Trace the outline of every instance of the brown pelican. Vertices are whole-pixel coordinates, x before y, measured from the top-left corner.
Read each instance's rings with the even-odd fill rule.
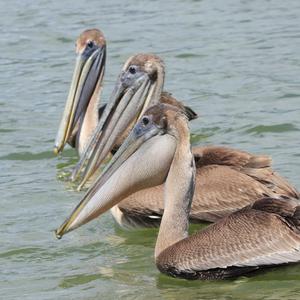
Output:
[[[191,223],[198,223],[202,221],[214,222],[223,217],[263,197],[288,197],[299,198],[299,192],[294,188],[283,178],[271,169],[271,158],[261,155],[253,155],[246,152],[230,148],[211,146],[205,147],[196,147],[192,149],[195,160],[196,168],[195,189],[193,201],[191,206],[190,219]],[[159,226],[164,208],[164,184],[139,191],[127,197],[111,209],[113,215],[118,224],[127,228],[140,226],[149,227],[154,227]]]
[[[190,216],[192,222],[207,221],[214,222],[220,218],[237,210],[265,196],[273,197],[280,195],[299,198],[299,193],[281,177],[271,169],[271,160],[268,156],[251,154],[243,151],[229,148],[208,146],[209,147],[194,147],[193,152],[197,168],[196,173],[196,188]],[[190,109],[184,106],[168,93],[162,93],[164,78],[164,66],[162,61],[159,57],[149,54],[138,54],[128,59],[124,66],[111,98],[95,131],[94,135],[81,160],[76,171],[82,166],[84,161],[88,161],[85,179],[92,175],[107,155],[116,145],[120,145],[130,129],[148,105],[158,103],[158,99],[163,103],[171,104],[185,111],[191,120],[197,115]],[[144,226],[158,226],[163,212],[163,184],[136,193],[125,199],[111,210],[114,217],[119,224],[125,227]]]
[[[185,106],[163,90],[164,78],[164,65],[162,60],[157,56],[153,54],[147,54],[141,53],[131,57],[125,62],[109,101],[105,108],[93,135],[73,172],[72,179],[74,180],[81,170],[87,164],[84,174],[83,180],[80,187],[91,177],[111,151],[114,152],[126,137],[138,119],[148,107],[159,102],[171,104],[184,110],[190,120],[195,119],[198,115],[190,108]]]
[[[164,211],[155,248],[155,263],[161,272],[171,276],[189,279],[218,279],[237,276],[243,274],[270,266],[300,262],[300,202],[290,198],[284,199],[278,198],[263,198],[242,209],[223,218],[192,236],[188,237],[189,214],[194,192],[196,171],[194,157],[191,151],[188,123],[185,115],[172,105],[159,104],[147,110],[98,180],[95,187],[91,188],[87,194],[71,215],[56,232],[57,238],[102,214],[127,196],[136,191],[151,187],[165,182],[164,199]]]
[[[103,33],[97,29],[90,29],[82,32],[76,42],[76,48],[77,58],[70,89],[68,97],[55,142],[54,151],[56,154],[62,151],[66,143],[69,143],[72,147],[76,147],[80,155],[91,136],[98,122],[99,116],[103,108],[99,110],[100,95],[105,66],[106,54],[106,42]]]
[[[82,32],[76,42],[76,47],[77,59],[69,94],[55,143],[54,151],[56,154],[62,151],[67,142],[78,150],[79,155],[84,157],[83,153],[96,127],[105,135],[105,131],[110,132],[114,128],[116,124],[120,124],[121,120],[117,121],[119,117],[119,113],[125,114],[125,124],[121,123],[121,130],[125,132],[125,135],[120,134],[106,153],[115,152],[116,145],[120,145],[125,138],[132,127],[129,123],[135,124],[136,114],[141,113],[149,103],[149,98],[153,102],[157,101],[174,105],[184,110],[190,120],[196,118],[197,114],[191,109],[185,106],[167,93],[162,91],[164,76],[164,70],[162,61],[157,56],[149,54],[140,54],[133,56],[125,63],[120,77],[117,85],[112,95],[108,106],[104,105],[99,108],[100,100],[101,87],[104,74],[106,55],[106,42],[103,33],[97,29],[90,29]],[[135,73],[142,61],[148,63],[143,66],[149,76],[147,86],[143,85],[143,92],[148,94],[148,99],[139,94],[139,83],[134,83],[136,86],[127,90],[126,85],[133,85],[129,77],[135,80]],[[128,115],[126,111],[119,111],[127,105],[134,112]],[[136,92],[135,98],[131,95]],[[126,75],[126,81],[122,80]],[[146,78],[141,78],[137,80],[143,80]],[[119,81],[123,81],[120,85]],[[137,106],[132,109],[135,104]],[[156,70],[158,68],[162,70]]]

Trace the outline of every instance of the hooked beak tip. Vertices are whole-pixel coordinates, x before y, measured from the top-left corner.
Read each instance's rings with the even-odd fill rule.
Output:
[[[64,229],[65,228],[60,227],[54,231],[55,237],[59,240],[61,239],[66,232]]]
[[[59,150],[58,147],[55,146],[53,150],[54,154],[57,155],[59,154]]]
[[[62,237],[63,236],[59,234],[58,231],[59,230],[55,230],[54,232],[56,239],[60,240]]]

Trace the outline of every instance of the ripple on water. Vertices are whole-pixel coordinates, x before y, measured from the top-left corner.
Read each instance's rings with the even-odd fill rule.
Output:
[[[58,41],[69,45],[70,44],[74,43],[74,40],[70,38],[64,37],[58,37],[57,40]]]
[[[83,285],[99,279],[103,277],[101,274],[77,274],[79,275],[74,275],[65,277],[60,283],[59,286],[61,288],[69,288],[80,285]]]
[[[23,259],[27,257],[28,255],[35,254],[44,249],[42,249],[38,247],[23,247],[25,248],[21,248],[15,249],[0,253],[0,258],[12,259],[15,258]]]
[[[25,152],[11,153],[0,157],[0,160],[6,160],[23,161],[42,160],[46,159],[50,159],[55,157],[54,153],[50,151],[42,151],[44,152],[37,153]]]
[[[0,128],[0,133],[7,133],[16,132],[16,130],[14,129],[10,129]]]
[[[122,39],[118,40],[113,40],[110,42],[118,44],[130,43],[134,42],[134,39]]]
[[[191,53],[182,53],[174,56],[177,58],[202,58],[207,56],[203,54]]]
[[[279,99],[294,98],[300,98],[300,94],[292,93],[287,93],[279,97],[277,98]]]
[[[262,133],[280,133],[294,131],[299,131],[299,130],[294,124],[288,123],[282,123],[284,124],[266,125],[260,125],[250,128],[245,131],[247,133],[261,134]]]

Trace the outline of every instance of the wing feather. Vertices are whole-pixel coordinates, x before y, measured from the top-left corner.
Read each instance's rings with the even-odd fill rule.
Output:
[[[246,206],[263,197],[270,196],[276,196],[270,189],[260,182],[245,174],[228,166],[214,165],[210,165],[197,169],[195,192],[192,205],[191,215],[191,219],[195,220],[199,219],[213,222],[217,220],[221,217],[225,216]]]
[[[170,266],[181,272],[198,272],[215,269],[223,269],[241,267],[258,267],[298,262],[300,261],[300,227],[294,226],[294,222],[290,222],[289,218],[295,218],[299,206],[295,208],[295,203],[293,199],[290,214],[290,216],[285,218],[279,214],[264,211],[264,206],[260,204],[256,210],[250,207],[232,214],[209,226],[191,237],[182,240],[163,251],[157,259],[157,263],[163,265],[166,270]],[[276,210],[278,212],[279,199],[275,199],[277,207]],[[271,203],[267,203],[268,210]],[[284,208],[285,214],[288,209]],[[282,201],[284,207],[286,202]],[[259,206],[262,210],[258,210]]]
[[[195,191],[190,216],[190,220],[194,222],[207,221],[214,222],[225,216],[242,208],[264,197],[278,197],[283,196],[299,198],[299,192],[284,179],[271,169],[271,160],[268,156],[260,155],[253,155],[246,152],[229,148],[208,146],[210,147],[195,147],[193,151],[197,166]],[[163,185],[161,185],[137,192],[122,201],[118,206],[123,213],[129,218],[135,218],[139,219],[153,215],[159,218],[163,213]],[[151,223],[151,217],[148,221]],[[157,225],[158,224],[157,219],[155,219]]]

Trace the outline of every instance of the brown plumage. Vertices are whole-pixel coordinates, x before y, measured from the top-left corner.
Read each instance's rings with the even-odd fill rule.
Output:
[[[102,214],[125,197],[146,187],[151,187],[164,183],[164,210],[155,247],[155,263],[161,272],[171,276],[188,279],[220,279],[234,277],[271,266],[300,262],[300,201],[295,199],[279,197],[275,198],[265,197],[252,203],[240,210],[229,214],[203,230],[188,237],[189,214],[195,188],[196,166],[194,156],[191,150],[187,116],[179,109],[167,104],[159,104],[147,110],[135,126],[132,132],[118,153],[110,163],[102,175],[94,184],[64,223],[60,226],[56,232],[57,237],[77,228]],[[239,152],[240,159],[234,164],[233,168],[242,169],[249,166],[258,168],[260,166],[269,167],[268,159],[262,157],[255,159],[246,153]],[[218,148],[221,153],[218,157],[227,164],[219,167],[226,167],[235,159],[227,159],[233,155]],[[207,149],[202,149],[201,159],[207,155],[214,164],[210,165],[202,162],[203,168],[214,166],[217,160],[214,155],[209,155]],[[144,161],[140,159],[146,154]]]
[[[229,214],[264,197],[290,197],[299,198],[299,192],[271,168],[271,157],[263,155],[255,155],[242,151],[225,147],[208,146],[204,147],[194,147],[192,151],[194,155],[196,167],[196,176],[195,191],[190,214],[190,221],[196,223],[203,221],[215,222],[220,218]],[[119,219],[116,221],[125,227],[144,226],[155,227],[159,225],[163,211],[163,200],[164,186],[161,185],[144,190],[135,193],[118,204],[119,212]]]
[[[170,105],[160,104],[147,110],[135,127],[121,149],[72,213],[56,232],[58,237],[88,222],[102,214],[114,205],[122,201],[125,195],[129,195],[146,187],[151,187],[164,183],[164,210],[155,247],[154,257],[157,267],[161,272],[174,277],[189,279],[220,279],[234,277],[271,266],[300,262],[300,200],[287,197],[264,197],[235,212],[229,214],[194,235],[188,236],[189,215],[196,183],[196,166],[194,155],[191,150],[187,118],[181,110]],[[246,153],[240,152],[235,154],[241,157],[234,165],[232,170],[253,167],[269,167],[268,159],[262,157],[255,159]],[[235,160],[228,157],[236,156],[218,148],[215,152],[222,152],[219,156],[228,165],[219,165],[219,167],[227,167]],[[208,149],[202,149],[201,159],[207,155],[214,164],[210,165],[202,162],[203,168],[216,166],[217,158],[213,155],[209,155]],[[140,159],[146,154],[145,160]]]
[[[197,168],[196,175],[196,189],[190,217],[192,222],[207,221],[214,222],[220,218],[245,206],[265,196],[289,196],[299,198],[299,193],[284,179],[272,170],[270,157],[263,155],[255,155],[242,151],[230,148],[211,146],[204,147],[194,147],[193,152]],[[125,227],[138,226],[158,226],[163,212],[163,185],[138,192],[123,201],[111,211],[118,223]],[[197,114],[192,110],[184,105],[169,93],[162,92],[164,77],[164,64],[160,58],[152,54],[138,54],[127,60],[123,72],[134,66],[137,74],[139,71],[148,75],[152,82],[158,82],[151,97],[150,102],[157,102],[156,96],[160,98],[158,102],[171,105],[185,112],[189,120],[196,118]],[[115,153],[125,139],[136,122],[136,117],[116,140],[111,151]],[[120,81],[128,87],[135,85],[126,76]]]
[[[196,164],[196,188],[190,218],[192,222],[209,221],[213,222],[224,216],[241,208],[263,197],[289,196],[299,198],[299,193],[284,179],[272,170],[270,157],[263,155],[255,155],[239,150],[222,147],[209,146],[192,148]],[[164,64],[160,58],[152,54],[137,54],[127,60],[118,81],[127,88],[121,94],[126,94],[128,89],[135,85],[132,81],[132,76],[141,73],[153,84],[152,93],[148,105],[152,102],[158,102],[171,105],[183,111],[190,121],[198,116],[191,108],[185,106],[170,94],[162,91],[164,78]],[[123,201],[111,211],[118,223],[125,227],[138,226],[158,226],[163,212],[163,185],[135,193]],[[98,131],[109,139],[113,136],[117,137],[106,150],[115,153],[128,135],[137,119],[137,115],[133,113],[134,117],[129,123],[127,127],[119,130],[120,135],[115,135],[109,130],[115,130],[116,124],[105,125],[103,131],[108,130],[104,134]],[[100,162],[95,159],[95,164],[90,167],[91,175]],[[107,156],[104,150],[98,154],[103,158]],[[129,73],[130,67],[135,67],[135,74]],[[107,144],[103,137],[101,142],[104,148]],[[98,151],[99,147],[95,146],[93,151]],[[84,164],[79,164],[78,170]],[[130,109],[136,109],[135,105]],[[125,108],[130,110],[129,105]],[[110,120],[114,117],[112,113]]]
[[[220,279],[239,275],[260,269],[267,266],[278,265],[300,261],[300,208],[299,203],[291,199],[281,199],[265,198],[255,202],[251,205],[237,212],[231,214],[194,235],[178,242],[161,253],[156,259],[156,263],[161,272],[176,277],[181,277],[189,279]]]
[[[189,144],[187,121],[183,118],[176,118],[176,123],[164,110],[168,111],[168,108],[164,108],[160,118],[168,118],[168,122],[174,122],[172,131],[177,130],[177,146],[171,166],[166,180],[164,198],[165,208],[155,250],[155,259],[158,269],[162,272],[171,276],[189,279],[218,279],[236,276],[269,266],[291,263],[300,261],[300,202],[291,198],[287,199],[264,198],[253,203],[242,210],[232,213],[194,235],[187,237],[187,224],[189,208],[192,198],[195,166],[190,163],[191,151],[185,144]],[[268,166],[267,161],[263,159],[255,160],[247,158],[241,163],[233,164],[239,167],[264,165]],[[225,161],[230,155],[218,155]],[[246,158],[247,154],[239,153],[240,156]],[[215,164],[216,159],[209,155]],[[151,110],[145,114],[151,115]],[[205,156],[206,150],[201,157]]]

